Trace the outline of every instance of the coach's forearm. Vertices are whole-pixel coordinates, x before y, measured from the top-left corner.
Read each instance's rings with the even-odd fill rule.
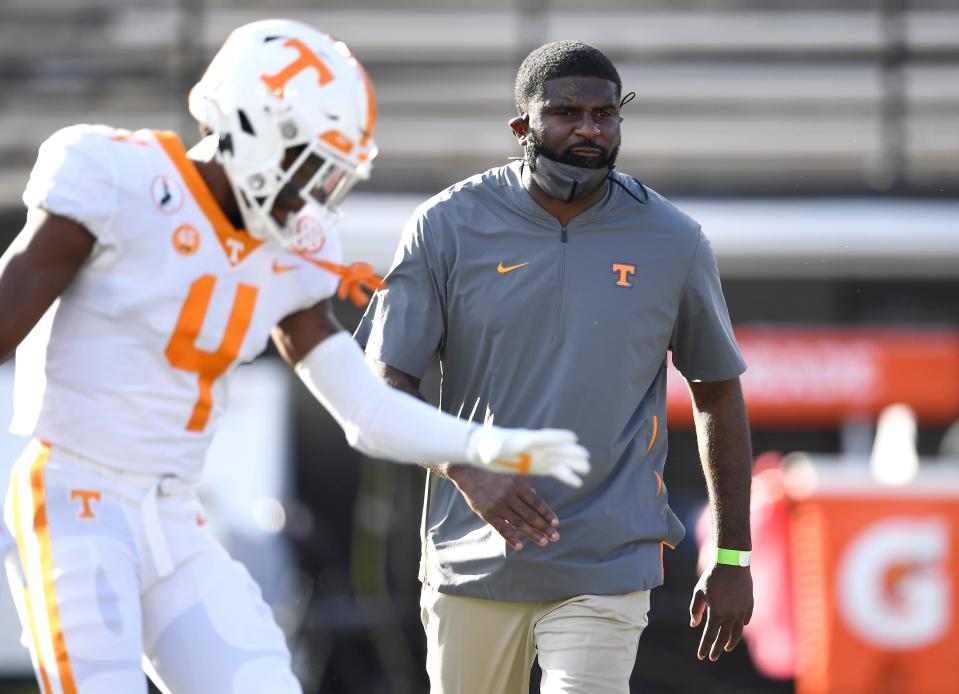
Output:
[[[712,512],[716,546],[730,549],[751,550],[750,521],[750,498],[752,453],[747,417],[739,378],[726,381],[694,383],[689,384],[693,399],[693,408],[699,451]]]

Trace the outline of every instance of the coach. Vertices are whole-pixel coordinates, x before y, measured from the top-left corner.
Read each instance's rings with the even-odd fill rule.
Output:
[[[422,374],[438,352],[442,368],[441,409],[461,417],[511,427],[571,427],[591,453],[593,471],[576,490],[545,478],[499,477],[470,467],[433,467],[428,477],[422,536],[422,617],[428,641],[427,667],[434,694],[527,692],[532,661],[538,654],[544,692],[626,692],[649,606],[649,591],[663,582],[662,550],[681,541],[685,530],[668,505],[663,473],[666,456],[666,359],[668,349],[691,389],[700,451],[716,526],[717,562],[698,582],[690,608],[692,626],[706,618],[698,656],[714,660],[737,643],[752,611],[748,519],[751,451],[739,376],[746,369],[733,336],[713,254],[697,223],[645,185],[613,169],[620,142],[622,91],[619,74],[604,53],[584,44],[563,40],[533,50],[518,70],[515,89],[517,116],[508,123],[523,149],[523,159],[462,181],[424,203],[409,220],[384,290],[376,295],[356,334],[386,382],[416,394]]]

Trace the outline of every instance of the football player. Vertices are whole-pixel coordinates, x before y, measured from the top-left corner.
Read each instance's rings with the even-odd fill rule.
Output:
[[[376,114],[373,90],[365,70],[343,43],[299,22],[268,19],[235,29],[188,97],[204,138],[188,152],[173,133],[82,125],[61,129],[43,144],[25,192],[27,223],[0,263],[0,360],[17,350],[14,431],[34,439],[13,469],[4,519],[16,545],[7,567],[42,692],[146,692],[145,667],[163,690],[175,692],[298,692],[283,635],[244,568],[230,559],[205,526],[195,489],[233,369],[261,354],[271,334],[279,352],[343,427],[350,444],[368,454],[400,461],[469,463],[504,472],[552,475],[575,486],[588,471],[587,453],[568,430],[529,431],[477,426],[451,417],[383,385],[366,366],[362,353],[331,315],[329,298],[336,291],[355,297],[378,282],[363,266],[343,268],[335,225],[339,204],[358,181],[368,178],[376,149],[372,136]]]

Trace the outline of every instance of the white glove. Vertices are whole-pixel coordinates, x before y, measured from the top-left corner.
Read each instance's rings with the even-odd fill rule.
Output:
[[[534,430],[493,427],[479,427],[470,435],[467,446],[467,463],[492,471],[507,474],[538,475],[550,475],[572,487],[579,487],[583,484],[580,476],[590,473],[589,452],[578,443],[575,432],[563,429],[550,429]]]

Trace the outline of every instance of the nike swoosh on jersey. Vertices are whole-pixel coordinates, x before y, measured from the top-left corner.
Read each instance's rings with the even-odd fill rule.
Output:
[[[529,264],[529,261],[522,263],[510,266],[504,266],[501,260],[497,269],[499,274],[505,274],[517,269],[521,268]]]
[[[272,266],[272,271],[276,274],[278,274],[298,269],[299,265],[294,264],[288,265],[284,265],[280,264],[278,260],[274,260]]]

